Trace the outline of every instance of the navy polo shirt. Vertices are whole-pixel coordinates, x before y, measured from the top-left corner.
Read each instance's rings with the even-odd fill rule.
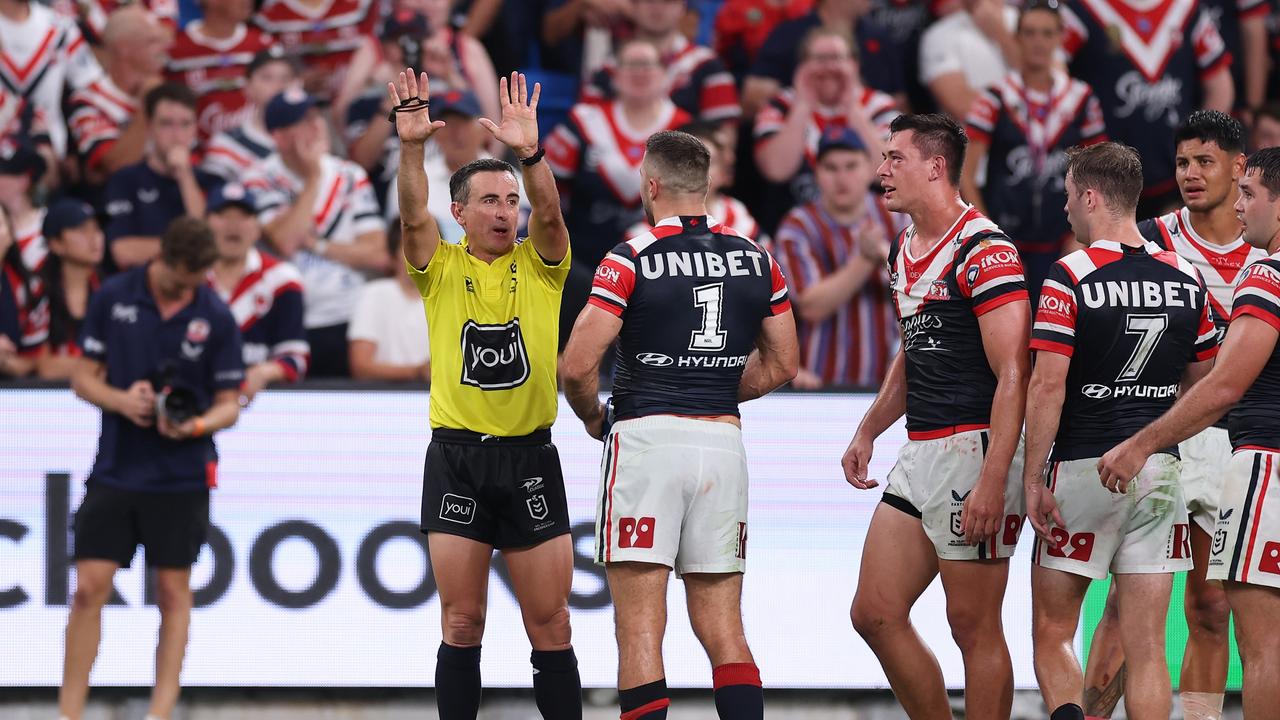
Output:
[[[104,201],[108,221],[105,230],[106,241],[110,243],[120,237],[135,236],[160,237],[173,220],[185,214],[185,209],[178,184],[173,178],[159,174],[144,161],[125,167],[112,174],[107,183]],[[222,183],[221,179],[202,170],[195,169],[196,181],[206,194]]]
[[[905,86],[904,70],[901,65],[897,45],[888,32],[870,17],[862,17],[856,21],[853,29],[860,56],[859,64],[863,81],[868,86],[891,95],[904,91]],[[749,74],[775,79],[782,87],[791,87],[799,61],[800,47],[810,31],[823,24],[816,11],[807,15],[780,23],[773,29],[760,49]]]
[[[209,287],[199,287],[192,301],[169,320],[162,320],[146,279],[147,265],[130,270],[108,279],[92,297],[81,330],[80,344],[85,357],[105,363],[107,384],[126,390],[136,381],[150,379],[167,366],[172,368],[175,379],[195,392],[200,413],[210,408],[216,391],[239,388],[244,377],[240,332],[229,309]],[[187,491],[208,487],[218,457],[211,436],[176,441],[164,438],[155,427],[141,428],[120,414],[103,412],[98,454],[89,480],[126,489],[150,491]]]

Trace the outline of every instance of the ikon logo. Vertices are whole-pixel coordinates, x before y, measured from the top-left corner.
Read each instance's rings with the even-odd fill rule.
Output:
[[[619,536],[618,545],[619,549],[632,548],[654,548],[654,535],[655,517],[643,517],[639,518],[623,517],[619,523]]]
[[[1262,556],[1259,561],[1258,570],[1261,572],[1280,575],[1280,542],[1269,541],[1265,544],[1262,552]]]
[[[641,363],[656,367],[666,367],[674,364],[674,359],[664,354],[658,353],[640,353],[635,356]]]
[[[1055,527],[1050,531],[1057,547],[1047,547],[1048,556],[1069,559],[1087,563],[1091,557],[1095,537],[1094,533],[1081,533],[1071,534],[1061,528]]]
[[[1112,389],[1108,386],[1097,384],[1089,384],[1082,387],[1081,391],[1084,396],[1094,399],[1104,399],[1109,398],[1112,394]]]
[[[469,524],[474,520],[476,503],[474,499],[448,493],[443,496],[439,517],[443,520],[464,524]]]
[[[1177,523],[1171,529],[1167,556],[1171,559],[1183,559],[1191,557],[1190,535],[1189,524],[1185,523]]]

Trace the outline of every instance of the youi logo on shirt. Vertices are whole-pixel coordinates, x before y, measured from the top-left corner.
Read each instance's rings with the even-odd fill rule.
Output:
[[[463,355],[462,384],[486,390],[510,389],[522,385],[530,376],[530,366],[518,317],[509,322],[501,325],[482,325],[470,320],[462,327],[461,342]]]

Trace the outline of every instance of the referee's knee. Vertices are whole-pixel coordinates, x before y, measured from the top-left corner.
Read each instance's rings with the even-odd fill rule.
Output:
[[[443,639],[447,644],[457,647],[470,647],[480,645],[482,640],[485,623],[485,616],[483,610],[464,610],[456,608],[444,608],[442,621]]]

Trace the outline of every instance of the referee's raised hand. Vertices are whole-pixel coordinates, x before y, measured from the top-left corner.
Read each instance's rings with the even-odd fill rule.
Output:
[[[499,95],[502,114],[500,125],[487,118],[481,118],[477,121],[499,141],[514,151],[519,158],[524,159],[537,152],[539,136],[536,111],[540,94],[540,84],[535,82],[531,96],[528,91],[526,76],[521,73],[513,72],[509,79],[505,77],[500,79]]]
[[[402,143],[424,143],[438,130],[447,124],[443,121],[432,121],[429,112],[429,82],[427,74],[423,72],[415,76],[413,68],[407,68],[399,74],[397,81],[388,83],[388,90],[394,107],[393,118],[397,133]]]

